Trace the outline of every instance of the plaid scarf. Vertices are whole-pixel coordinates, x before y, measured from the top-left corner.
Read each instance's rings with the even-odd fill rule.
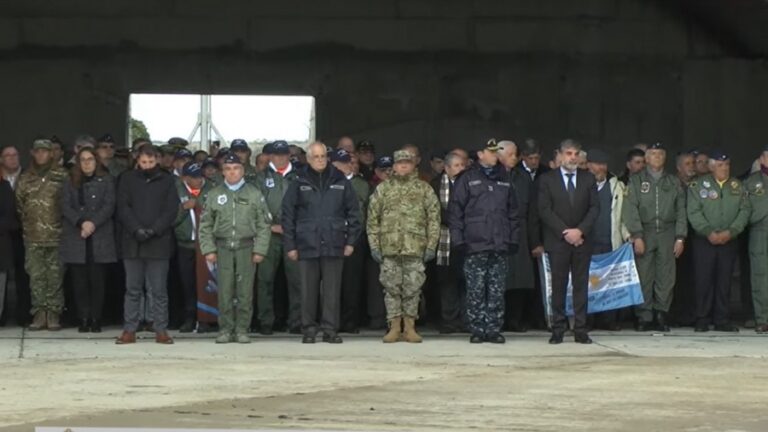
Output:
[[[437,251],[437,256],[436,258],[438,266],[449,266],[450,250],[450,232],[447,226],[443,225],[448,222],[443,220],[440,230],[440,236]],[[447,210],[448,204],[450,197],[450,181],[447,174],[442,174],[439,192],[439,200],[443,210]]]

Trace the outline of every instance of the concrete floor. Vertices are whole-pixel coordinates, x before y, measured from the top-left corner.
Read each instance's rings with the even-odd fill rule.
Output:
[[[423,345],[383,345],[374,333],[346,337],[343,345],[301,345],[296,337],[278,336],[256,339],[252,345],[215,345],[207,335],[180,336],[174,346],[160,346],[148,338],[132,346],[115,346],[112,340],[117,328],[88,339],[70,329],[55,333],[30,333],[16,328],[0,330],[0,431],[30,431],[41,425],[56,426],[263,429],[404,430],[433,431],[462,430],[551,431],[767,431],[768,423],[768,340],[745,329],[737,336],[712,332],[702,336],[687,330],[675,330],[667,337],[632,332],[592,333],[596,343],[588,347],[568,341],[560,346],[548,346],[546,333],[509,334],[507,345],[469,345],[466,336],[440,336],[427,333]]]

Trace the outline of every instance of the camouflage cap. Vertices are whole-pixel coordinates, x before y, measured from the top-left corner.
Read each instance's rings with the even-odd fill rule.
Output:
[[[395,163],[402,162],[400,161],[414,162],[414,157],[409,151],[405,150],[399,150],[394,152],[393,158]]]
[[[48,150],[52,150],[52,144],[51,140],[43,138],[38,139],[34,140],[32,148],[34,150],[43,149]]]

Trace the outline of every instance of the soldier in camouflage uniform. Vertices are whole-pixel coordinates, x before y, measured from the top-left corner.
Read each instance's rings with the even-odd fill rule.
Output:
[[[380,281],[385,286],[385,302],[390,330],[382,340],[386,343],[397,342],[401,334],[401,322],[404,328],[404,337],[407,342],[418,343],[423,339],[415,330],[415,321],[417,317],[421,288],[426,279],[424,263],[434,259],[440,232],[440,205],[430,186],[419,179],[413,155],[409,151],[401,150],[394,153],[394,175],[376,188],[369,205],[367,231],[372,255],[381,265]]]
[[[251,148],[245,140],[241,139],[236,139],[232,141],[230,148],[230,152],[235,154],[241,161],[244,167],[245,177],[245,181],[249,183],[256,184],[257,180],[257,175],[258,173],[255,167],[250,163],[252,152]]]
[[[207,197],[199,229],[200,246],[201,252],[209,262],[218,264],[218,281],[219,333],[215,343],[227,343],[235,341],[239,343],[250,343],[247,333],[253,313],[253,285],[256,265],[263,261],[269,250],[271,217],[263,196],[256,186],[245,182],[243,164],[235,154],[225,156],[222,164],[225,181],[210,191]]]
[[[58,204],[67,175],[66,171],[55,164],[53,160],[51,140],[39,139],[34,141],[32,153],[33,159],[32,167],[21,175],[16,190],[19,215],[24,224],[23,234],[26,251],[26,269],[30,277],[33,323],[29,326],[29,330],[40,330],[47,327],[50,331],[61,329],[60,318],[64,305],[64,297],[62,289],[62,270],[59,262],[58,251],[61,229],[61,216]]]

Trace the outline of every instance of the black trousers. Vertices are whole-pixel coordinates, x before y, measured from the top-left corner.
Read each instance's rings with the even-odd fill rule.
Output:
[[[465,327],[466,317],[466,286],[463,271],[464,257],[457,251],[452,250],[449,257],[449,266],[436,266],[435,275],[436,282],[440,295],[440,305],[441,321],[444,326],[449,326],[460,329]]]
[[[677,325],[685,326],[689,326],[694,324],[696,320],[696,292],[694,276],[695,274],[693,254],[694,241],[685,245],[684,252],[676,261],[676,282],[675,282],[673,299],[670,312]],[[688,232],[693,232],[691,227]]]
[[[358,329],[360,323],[360,314],[365,283],[365,259],[368,254],[366,245],[364,241],[358,240],[352,255],[344,258],[341,286],[341,329],[346,330]]]
[[[366,259],[366,274],[367,278],[366,307],[369,319],[369,326],[373,328],[384,328],[386,325],[386,307],[384,301],[384,288],[379,279],[380,273],[380,264],[368,256]]]
[[[106,264],[90,263],[85,264],[72,264],[68,265],[71,278],[77,311],[77,315],[80,320],[91,319],[101,321],[104,302],[104,298],[106,271]]]
[[[730,323],[730,302],[731,280],[738,251],[738,244],[735,239],[724,245],[712,245],[705,237],[695,236],[692,244],[695,269],[696,291],[696,322],[701,325],[708,324],[712,321],[717,325]]]
[[[344,257],[322,257],[320,258],[299,260],[299,268],[301,280],[302,315],[302,329],[304,334],[314,336],[317,332],[318,328],[327,335],[334,335],[338,333],[341,295],[341,279],[344,261]],[[322,312],[319,327],[317,317],[318,309],[320,303]]]
[[[178,285],[181,291],[181,299],[177,300],[174,305],[176,308],[176,316],[183,315],[184,319],[189,319],[196,320],[197,311],[196,270],[196,250],[191,248],[177,247],[177,264],[179,280]]]
[[[31,301],[30,280],[25,268],[25,249],[21,230],[12,232],[11,237],[14,259],[14,276],[16,292],[15,295],[16,302],[15,307],[15,317],[18,325],[24,326],[31,321],[30,313],[31,307]]]
[[[589,268],[592,252],[591,246],[583,245],[579,247],[574,247],[569,245],[567,249],[548,251],[550,260],[552,279],[552,304],[553,314],[552,331],[556,334],[564,334],[567,324],[567,318],[565,312],[565,306],[569,271],[571,273],[573,286],[574,334],[587,334],[587,303]]]

